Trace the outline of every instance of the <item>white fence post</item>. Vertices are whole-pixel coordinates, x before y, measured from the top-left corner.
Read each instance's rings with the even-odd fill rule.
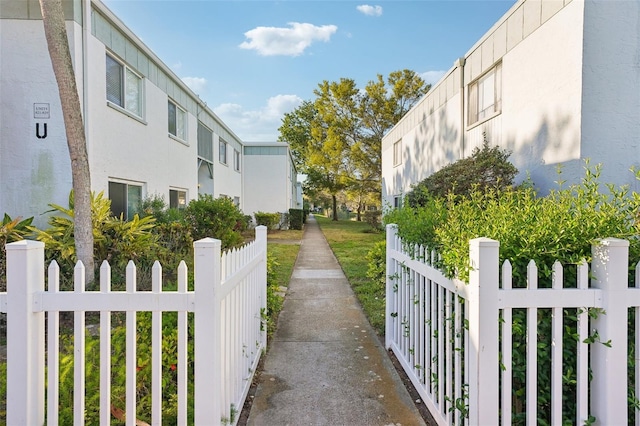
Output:
[[[221,324],[220,303],[215,292],[221,286],[221,240],[206,238],[194,242],[194,282],[195,295],[194,320],[195,324],[194,349],[194,400],[195,425],[217,425],[221,424],[222,370],[221,355],[220,351],[221,343]]]
[[[395,307],[395,296],[393,279],[395,279],[395,264],[392,257],[388,254],[394,246],[396,239],[398,227],[396,224],[388,224],[386,227],[386,274],[385,278],[386,288],[385,319],[385,345],[387,350],[391,348],[392,343],[394,339],[393,332],[394,328],[393,327],[392,308]]]
[[[261,314],[266,314],[267,306],[267,227],[263,225],[255,227],[255,236],[258,249],[261,254],[263,261],[262,265],[260,266],[259,281],[263,288],[261,291]],[[265,323],[261,335],[261,344],[263,349],[266,353],[267,339],[267,327]]]
[[[44,242],[23,240],[6,245],[7,279],[7,425],[43,425],[45,418],[45,312],[34,312],[34,293],[44,291]]]
[[[602,290],[602,306],[605,312],[591,321],[591,333],[598,333],[599,337],[590,349],[593,379],[590,385],[591,394],[590,401],[591,407],[590,414],[594,416],[599,424],[615,425],[627,424],[627,325],[628,304],[626,296],[628,285],[628,258],[629,242],[625,240],[607,238],[592,246],[592,272],[593,276],[591,286]],[[610,341],[611,347],[602,344]]]
[[[471,268],[469,280],[468,315],[469,331],[469,345],[466,349],[468,362],[469,394],[469,425],[497,425],[499,417],[499,372],[498,341],[499,317],[497,301],[499,285],[499,241],[483,238],[477,238],[470,241],[470,264]]]

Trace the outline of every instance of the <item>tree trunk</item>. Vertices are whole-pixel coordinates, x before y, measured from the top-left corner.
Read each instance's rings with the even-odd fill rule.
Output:
[[[332,194],[332,207],[333,205],[332,220],[334,221],[338,221],[337,202],[337,198],[335,194]]]
[[[362,218],[361,213],[363,208],[363,204],[360,200],[358,203],[357,210],[357,221],[360,222],[362,221]]]
[[[86,271],[85,276],[88,283],[92,282],[94,275],[93,230],[91,212],[91,193],[90,174],[83,121],[78,93],[66,29],[65,20],[61,0],[39,0],[42,14],[46,38],[53,69],[58,86],[65,126],[68,147],[71,161],[72,181],[74,196],[74,236],[77,259],[83,262]]]

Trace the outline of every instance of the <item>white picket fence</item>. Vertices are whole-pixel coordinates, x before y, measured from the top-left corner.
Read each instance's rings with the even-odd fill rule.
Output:
[[[640,362],[632,373],[634,383],[628,384],[628,331],[634,332],[631,344],[640,349],[640,288],[628,288],[628,241],[607,238],[592,247],[592,265],[582,264],[577,267],[577,283],[571,286],[563,285],[563,267],[558,263],[553,265],[552,288],[538,288],[537,266],[530,261],[527,273],[527,288],[512,288],[512,270],[509,261],[499,266],[499,242],[485,238],[471,239],[469,254],[471,269],[469,283],[447,278],[434,266],[437,255],[421,247],[404,247],[397,233],[397,225],[387,225],[386,345],[397,357],[439,425],[511,425],[516,390],[526,394],[525,425],[538,425],[538,363],[549,363],[551,372],[550,421],[551,425],[563,425],[563,386],[575,386],[575,418],[566,420],[579,425],[595,421],[602,425],[628,425],[628,385],[632,385],[636,395],[640,395]],[[526,378],[516,380],[524,383],[524,389],[514,389],[513,330],[513,315],[516,310],[526,310],[526,341],[521,343],[526,346]],[[539,342],[539,315],[548,315],[551,311],[551,359],[539,359],[537,349]],[[563,349],[564,310],[573,310],[577,316],[575,346]],[[576,365],[566,365],[562,350],[575,352]],[[575,372],[575,384],[563,383],[563,374],[570,369]],[[635,324],[628,324],[629,309],[635,310]],[[639,285],[639,268],[636,266],[635,287]],[[640,414],[635,410],[635,425],[640,424]],[[596,342],[589,344],[584,341],[590,338]],[[640,356],[632,351],[637,361]]]
[[[136,266],[130,261],[126,271],[126,291],[111,291],[111,271],[106,261],[100,269],[100,291],[85,291],[84,268],[80,262],[75,268],[74,291],[59,291],[59,267],[54,261],[48,268],[48,284],[45,292],[44,244],[36,241],[21,241],[7,245],[7,293],[0,294],[0,310],[7,313],[7,425],[34,425],[58,425],[59,389],[59,312],[67,311],[74,312],[74,425],[85,425],[85,312],[100,311],[100,425],[111,425],[111,368],[112,356],[126,363],[126,413],[136,413],[137,370],[136,331],[137,312],[152,312],[151,398],[151,425],[162,425],[162,401],[171,395],[163,395],[162,336],[162,312],[177,312],[178,317],[177,374],[178,425],[187,425],[187,342],[188,312],[194,312],[194,357],[193,361],[194,419],[196,425],[235,424],[249,389],[255,369],[266,344],[266,332],[262,316],[266,308],[266,267],[267,245],[266,227],[260,225],[256,230],[255,241],[239,249],[221,254],[221,241],[208,238],[194,242],[194,291],[187,291],[187,267],[183,261],[178,268],[178,291],[162,291],[162,268],[157,261],[152,270],[152,291],[136,291]],[[112,355],[111,338],[111,312],[126,312],[126,353]],[[136,425],[136,415],[126,415],[126,425]],[[45,344],[45,313],[48,330]]]

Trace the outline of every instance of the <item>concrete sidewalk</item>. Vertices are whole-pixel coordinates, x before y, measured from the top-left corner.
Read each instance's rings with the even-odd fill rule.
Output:
[[[299,254],[294,269],[276,332],[265,359],[264,367],[249,416],[248,424],[257,426],[338,425],[425,425],[386,353],[365,317],[338,263],[324,237],[315,219],[311,216],[307,222]]]

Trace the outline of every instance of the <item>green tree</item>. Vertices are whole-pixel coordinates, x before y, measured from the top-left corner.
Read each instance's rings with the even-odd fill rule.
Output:
[[[280,140],[289,143],[299,170],[307,175],[305,194],[327,193],[332,197],[333,219],[337,221],[337,195],[347,190],[349,198],[355,202],[359,221],[366,200],[379,199],[381,180],[381,141],[387,131],[429,90],[429,86],[414,71],[404,70],[390,73],[386,80],[379,74],[376,80],[368,83],[364,90],[360,90],[353,79],[343,78],[336,82],[323,81],[314,92],[315,100],[303,102],[297,109],[285,115],[280,131]]]

